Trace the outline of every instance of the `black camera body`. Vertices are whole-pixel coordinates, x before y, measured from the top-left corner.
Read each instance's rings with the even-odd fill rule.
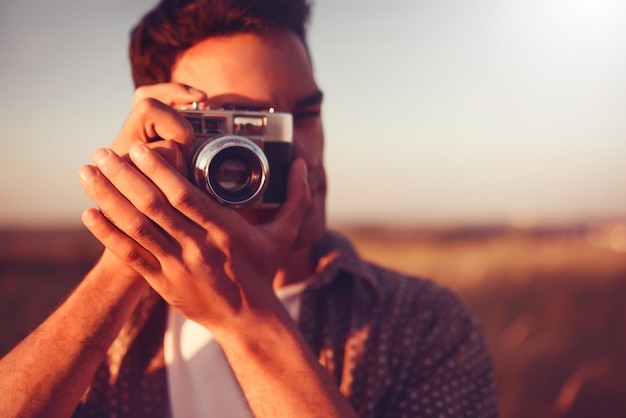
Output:
[[[293,157],[293,121],[292,114],[269,111],[205,110],[181,110],[180,112],[191,124],[196,135],[195,152],[190,164],[189,178],[192,182],[219,202],[235,209],[250,208],[260,209],[277,208],[286,200],[287,177]]]

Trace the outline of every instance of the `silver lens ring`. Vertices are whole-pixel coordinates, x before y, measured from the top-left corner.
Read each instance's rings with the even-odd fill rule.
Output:
[[[262,149],[252,141],[244,137],[233,135],[225,135],[210,140],[201,145],[197,151],[192,161],[193,178],[196,185],[215,198],[218,202],[237,209],[248,207],[261,197],[266,189],[269,177],[269,163]],[[235,166],[235,173],[229,172],[224,174],[225,166],[227,171],[231,171]]]

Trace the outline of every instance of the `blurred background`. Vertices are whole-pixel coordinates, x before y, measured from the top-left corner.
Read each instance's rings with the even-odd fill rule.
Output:
[[[390,0],[386,2],[316,0],[309,38],[318,82],[326,93],[324,117],[327,134],[327,163],[331,181],[329,208],[331,221],[379,221],[456,223],[499,222],[525,225],[542,222],[621,216],[626,210],[626,117],[626,24],[626,3],[619,0],[533,0],[522,2],[487,0]],[[127,57],[128,32],[141,15],[155,4],[155,0],[57,0],[4,1],[0,6],[0,90],[5,98],[0,105],[0,134],[4,149],[0,156],[0,222],[7,224],[74,223],[88,202],[76,181],[76,172],[96,148],[110,144],[127,115],[133,91]]]
[[[316,75],[325,94],[326,162],[330,180],[328,211],[331,225],[351,236],[364,256],[409,273],[430,277],[460,292],[483,325],[494,356],[501,414],[505,417],[619,416],[626,408],[626,366],[623,359],[626,316],[621,302],[626,295],[626,102],[626,3],[619,0],[530,0],[523,2],[488,0],[390,0],[385,2],[316,0],[309,37]],[[0,136],[4,150],[0,154],[0,353],[4,353],[42,319],[93,263],[101,249],[78,224],[81,211],[90,204],[76,181],[76,169],[89,160],[94,149],[110,144],[128,113],[133,91],[126,51],[129,30],[156,0],[55,0],[13,0],[0,3]]]

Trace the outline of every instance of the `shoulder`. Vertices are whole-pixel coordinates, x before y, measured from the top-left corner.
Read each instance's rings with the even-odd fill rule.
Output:
[[[372,345],[388,346],[388,366],[404,391],[403,400],[397,406],[409,405],[413,408],[418,406],[411,401],[418,399],[436,399],[447,408],[474,409],[475,416],[495,417],[495,394],[491,356],[481,328],[464,301],[453,291],[429,280],[408,276],[376,266],[380,287],[380,298],[375,319]]]
[[[452,409],[459,414],[463,411],[471,411],[477,417],[496,417],[492,365],[488,348],[480,326],[463,300],[453,291],[430,280],[401,273],[363,260],[345,239],[338,245],[335,240],[329,242],[327,254],[340,254],[326,265],[325,276],[319,283],[327,284],[325,291],[319,293],[318,304],[321,320],[327,329],[345,329],[346,348],[356,360],[353,382],[360,381],[352,389],[355,400],[359,393],[365,393],[372,411],[387,411],[380,416],[407,416],[448,414]]]
[[[377,291],[380,308],[391,313],[401,314],[413,321],[425,322],[432,324],[442,320],[454,320],[454,322],[474,322],[470,311],[464,301],[453,291],[429,279],[407,275],[390,269],[370,264],[371,268],[375,275],[378,287]]]
[[[362,308],[364,313],[375,311],[384,317],[388,325],[400,321],[410,321],[413,326],[420,325],[429,327],[438,322],[452,323],[471,327],[475,326],[471,313],[460,297],[452,291],[430,280],[401,273],[392,269],[380,266],[363,259],[345,236],[335,233],[327,233],[321,241],[317,253],[318,265],[316,269],[319,276],[313,286],[320,288],[330,284],[329,292],[325,293],[324,297],[341,297],[344,305],[348,296],[352,303]],[[347,282],[339,278],[350,278]]]
[[[454,369],[460,367],[469,373],[490,373],[491,363],[489,352],[482,330],[469,308],[459,295],[447,288],[427,279],[405,275],[391,270],[375,266],[379,287],[375,319],[378,337],[392,341],[396,354],[420,370],[420,375],[427,374],[440,367]]]

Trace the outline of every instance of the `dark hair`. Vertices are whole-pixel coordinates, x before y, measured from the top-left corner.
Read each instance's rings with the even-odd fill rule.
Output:
[[[162,0],[155,8],[143,17],[131,33],[129,53],[133,79],[136,87],[170,81],[171,71],[179,54],[206,38],[247,32],[263,34],[279,30],[288,30],[296,34],[307,47],[305,29],[311,11],[309,0]]]

